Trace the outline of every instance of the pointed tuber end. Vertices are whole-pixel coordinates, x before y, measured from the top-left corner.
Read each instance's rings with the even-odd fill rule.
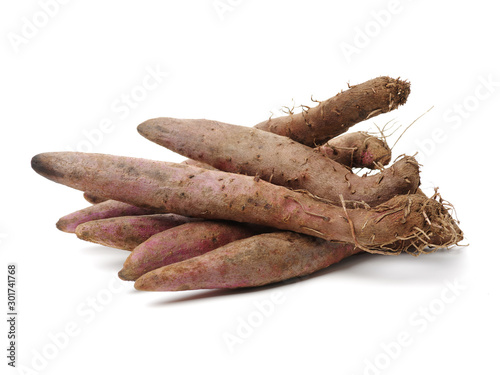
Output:
[[[118,276],[121,280],[128,281],[134,281],[138,278],[133,275],[124,267],[118,272]]]
[[[186,124],[186,120],[179,119],[167,117],[160,117],[147,120],[137,126],[137,130],[139,134],[147,139],[164,147],[169,148],[170,131],[176,129],[180,127],[184,127],[189,124],[197,121],[195,120],[188,120]]]
[[[58,220],[56,224],[56,228],[61,231],[67,233],[75,233],[75,228],[74,224],[70,223],[69,223],[63,218],[62,218]]]
[[[90,242],[97,243],[95,240],[92,229],[96,227],[93,225],[93,221],[89,221],[91,222],[87,222],[79,224],[78,224],[74,231],[74,232],[79,239]]]
[[[155,269],[151,271],[146,273],[141,276],[135,281],[134,286],[135,290],[146,291],[171,291],[186,290],[191,289],[185,286],[178,288],[174,288],[170,287],[166,284],[165,280],[160,277],[157,273]]]
[[[83,195],[84,199],[88,202],[92,204],[96,204],[101,203],[107,200],[107,198],[100,197],[100,196],[93,194],[89,192],[84,192]]]
[[[136,280],[134,284],[134,288],[137,290],[144,291],[156,291],[148,281],[148,277],[144,277],[142,276]]]
[[[153,140],[156,138],[155,135],[155,130],[154,130],[157,119],[149,119],[137,126],[137,130],[139,134],[149,140]]]
[[[31,162],[31,166],[33,170],[44,177],[52,180],[55,178],[63,177],[63,174],[57,171],[53,166],[54,165],[53,161],[53,157],[55,153],[43,153],[36,155],[32,158]]]

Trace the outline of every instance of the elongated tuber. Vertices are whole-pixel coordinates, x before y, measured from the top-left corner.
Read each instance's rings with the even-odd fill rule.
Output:
[[[73,234],[77,226],[83,223],[95,220],[124,216],[132,216],[153,214],[165,211],[160,208],[155,209],[141,208],[125,203],[112,200],[106,200],[92,206],[79,210],[60,218],[56,225],[59,230]]]
[[[295,192],[253,177],[219,171],[212,171],[190,166],[144,159],[98,154],[89,154],[74,152],[57,152],[36,155],[32,160],[32,168],[46,178],[74,188],[141,207],[166,210],[181,215],[214,219],[222,219],[257,224],[311,235],[329,240],[353,243],[365,251],[395,254],[405,251],[418,253],[425,252],[427,247],[446,247],[458,242],[462,235],[455,222],[444,206],[435,200],[413,194],[395,197],[377,207],[349,209],[333,205],[313,197],[307,192]]]
[[[155,234],[175,227],[184,224],[197,220],[183,216],[172,214],[157,214],[153,215],[131,216],[115,217],[91,221],[83,223],[77,226],[75,232],[78,238],[87,241],[107,246],[125,250],[132,250]]]
[[[415,193],[420,183],[418,162],[412,157],[406,156],[395,162],[391,167],[371,176],[362,176],[352,173],[349,169],[306,146],[282,136],[251,128],[206,120],[187,120],[168,118],[158,118],[146,121],[138,126],[139,133],[149,139],[182,155],[211,165],[219,170],[256,176],[267,181],[297,190],[304,189],[315,195],[341,205],[340,196],[349,201],[361,201],[371,205],[377,205],[399,194]]]
[[[202,255],[156,269],[145,274],[135,281],[135,288],[139,290],[154,291],[173,291],[203,289],[254,287],[277,282],[300,276],[305,276],[338,262],[343,259],[360,251],[351,244],[331,242],[312,237],[290,232],[277,232],[258,235],[233,242]]]
[[[124,263],[123,268],[119,273],[119,277],[125,280],[135,280],[142,275],[150,271],[164,266],[170,264],[179,262],[203,254],[234,241],[249,237],[263,231],[259,228],[232,222],[218,221],[203,221],[184,224],[157,234],[151,237],[132,251],[132,252]]]
[[[314,146],[322,144],[330,139],[347,131],[352,125],[380,114],[394,110],[405,103],[410,92],[410,82],[383,76],[352,86],[348,89],[327,100],[321,102],[315,107],[307,109],[299,113],[269,119],[256,125],[256,128],[288,137],[296,141],[309,146]]]

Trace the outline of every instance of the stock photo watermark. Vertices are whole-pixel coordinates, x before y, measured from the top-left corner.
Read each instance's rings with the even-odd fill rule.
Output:
[[[65,147],[67,151],[92,152],[94,148],[100,146],[103,142],[106,136],[112,133],[116,130],[116,118],[121,121],[127,119],[133,111],[139,107],[151,94],[155,90],[161,86],[170,73],[162,68],[159,63],[154,66],[149,65],[145,67],[145,74],[139,83],[134,85],[127,91],[122,93],[110,103],[109,109],[113,116],[106,116],[100,119],[98,125],[90,129],[83,129],[81,133],[82,138],[73,145],[68,145]]]
[[[407,319],[408,327],[398,332],[392,340],[381,342],[380,347],[380,352],[372,358],[365,358],[363,362],[364,367],[362,375],[380,375],[392,365],[404,352],[408,348],[418,339],[418,336],[424,334],[432,324],[439,320],[439,319],[462,294],[468,287],[456,278],[453,282],[446,280],[438,296],[432,299],[427,303],[418,307]]]
[[[481,108],[482,103],[487,101],[496,94],[500,85],[500,81],[496,80],[491,74],[486,77],[479,76],[474,90],[470,94],[465,96],[460,100],[448,108],[443,112],[442,117],[445,126],[438,127],[434,127],[430,135],[426,138],[414,140],[418,152],[417,157],[422,163],[437,150],[439,146],[445,143],[450,137],[452,132],[460,130],[465,122],[476,112]]]
[[[383,9],[373,10],[370,13],[370,19],[362,26],[357,26],[353,29],[354,33],[349,41],[345,41],[340,42],[339,47],[344,57],[349,64],[352,60],[354,55],[358,55],[374,41],[392,22],[395,17],[403,12],[407,3],[413,0],[399,1],[401,0],[390,0]]]
[[[238,7],[243,3],[243,0],[215,0],[212,2],[212,6],[214,10],[217,14],[220,20],[224,21],[226,17],[226,14],[232,14],[236,9]]]
[[[227,349],[230,353],[234,353],[237,346],[242,344],[254,334],[257,329],[263,325],[265,320],[274,314],[278,306],[283,304],[287,298],[282,291],[271,293],[270,297],[253,302],[253,308],[246,316],[242,317],[241,316],[236,319],[236,326],[232,332],[224,332],[222,337]]]
[[[7,267],[7,319],[6,319],[8,327],[7,334],[7,364],[11,367],[16,367],[17,355],[18,326],[17,293],[17,264],[13,263],[9,263]]]
[[[38,7],[27,17],[25,16],[21,18],[19,28],[16,32],[12,31],[7,33],[7,38],[11,46],[15,53],[18,53],[22,47],[28,44],[39,35],[42,31],[53,19],[57,17],[61,10],[62,6],[67,4],[72,0],[39,0],[37,3]]]
[[[252,338],[260,328],[264,326],[266,321],[276,314],[280,308],[303,284],[302,282],[312,276],[308,275],[306,276],[301,276],[281,282],[279,286],[290,286],[287,288],[270,293],[267,297],[258,299],[253,301],[251,309],[247,313],[237,317],[233,329],[223,332],[222,338],[227,349],[231,355],[248,340]]]
[[[106,286],[94,294],[86,298],[76,306],[74,310],[76,317],[66,322],[60,329],[48,332],[44,345],[37,349],[32,349],[32,354],[28,364],[20,364],[17,368],[18,374],[27,375],[37,375],[43,372],[49,368],[51,362],[57,359],[63,351],[67,349],[74,340],[84,332],[85,328],[97,319],[98,315],[107,309],[120,293],[124,292],[124,287],[115,276],[109,280]]]

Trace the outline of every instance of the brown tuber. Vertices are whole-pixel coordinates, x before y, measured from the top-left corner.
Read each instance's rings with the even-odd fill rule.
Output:
[[[357,85],[351,86],[346,90],[327,100],[321,102],[315,107],[307,109],[300,113],[270,119],[255,125],[256,128],[288,137],[298,142],[312,147],[323,143],[345,132],[353,125],[383,113],[391,111],[406,103],[407,98],[410,92],[410,83],[403,80],[382,76]]]

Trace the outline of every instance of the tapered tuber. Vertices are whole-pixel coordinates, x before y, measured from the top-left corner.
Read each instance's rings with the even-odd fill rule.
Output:
[[[196,220],[188,217],[172,214],[157,214],[155,215],[131,216],[115,217],[91,221],[81,224],[76,227],[75,233],[77,237],[83,240],[107,246],[125,250],[132,250],[155,234],[180,225]]]
[[[352,125],[380,114],[394,110],[405,103],[410,92],[410,83],[406,81],[383,76],[355,85],[331,98],[321,102],[315,107],[307,109],[299,113],[269,119],[256,125],[256,128],[288,137],[296,141],[309,146],[314,146],[322,144],[330,139],[347,131]]]
[[[60,218],[56,225],[59,230],[73,234],[77,226],[83,223],[95,220],[124,216],[132,216],[153,214],[165,211],[160,208],[152,209],[138,207],[125,203],[106,199],[105,201],[86,208],[79,210]]]
[[[277,232],[258,235],[233,242],[202,255],[156,269],[141,276],[135,283],[135,288],[139,290],[154,291],[173,291],[202,289],[254,287],[277,282],[300,276],[305,276],[338,262],[347,257],[361,251],[351,244],[330,242],[312,237],[290,232]]]
[[[125,280],[135,280],[142,275],[150,271],[166,265],[182,261],[203,254],[234,241],[249,237],[262,231],[262,228],[245,225],[239,223],[219,221],[203,221],[184,224],[168,230],[159,233],[151,237],[133,250],[125,262],[123,268],[119,273],[119,277]]]
[[[390,167],[373,176],[358,176],[344,166],[326,157],[321,153],[288,138],[256,129],[206,120],[187,120],[168,118],[158,118],[146,121],[138,126],[139,133],[149,139],[176,152],[192,159],[207,163],[220,170],[256,176],[272,183],[294,189],[304,189],[315,195],[341,205],[340,195],[347,201],[361,201],[373,206],[386,201],[396,195],[401,194],[415,193],[420,183],[418,162],[412,157],[406,156],[397,161]]]
[[[316,198],[305,192],[295,192],[253,177],[219,171],[212,171],[190,166],[144,159],[98,154],[89,154],[74,152],[37,154],[32,160],[33,169],[47,178],[74,188],[141,207],[166,210],[181,215],[213,219],[222,219],[257,224],[311,235],[329,240],[353,243],[365,251],[395,254],[405,251],[418,253],[426,251],[427,247],[446,247],[458,242],[462,235],[455,222],[444,206],[435,200],[413,194],[397,196],[376,207],[349,209],[330,204]]]

